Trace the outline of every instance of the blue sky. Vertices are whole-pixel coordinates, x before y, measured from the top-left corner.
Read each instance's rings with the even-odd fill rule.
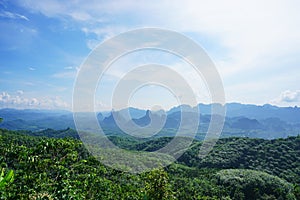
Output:
[[[235,0],[223,1],[92,1],[76,0],[72,1],[44,0],[46,1],[22,0],[11,1],[3,0],[0,5],[0,107],[29,108],[56,109],[71,109],[73,85],[76,78],[77,70],[93,48],[102,41],[125,31],[137,28],[154,27],[170,29],[186,35],[194,40],[204,48],[214,62],[222,78],[227,102],[235,102],[259,104],[268,103],[281,106],[300,106],[300,24],[299,1],[239,1]],[[193,82],[197,83],[185,63],[170,56],[155,52],[145,52],[134,54],[122,59],[111,68],[100,84],[97,92],[96,107],[100,110],[110,109],[109,97],[114,84],[126,71],[124,65],[137,65],[158,60],[162,63],[171,65]],[[148,108],[160,103],[166,110],[176,103],[175,99],[160,88],[150,87],[136,93],[132,100],[132,105],[144,108]],[[210,102],[204,86],[200,83],[192,85],[193,89],[199,93],[197,101]],[[158,94],[163,98],[157,99]]]

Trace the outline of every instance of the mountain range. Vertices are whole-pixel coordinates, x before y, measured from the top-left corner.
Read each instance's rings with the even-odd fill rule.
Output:
[[[222,134],[223,137],[234,136],[255,137],[269,139],[281,137],[294,136],[300,134],[300,108],[296,107],[279,107],[267,104],[262,106],[247,104],[233,103],[229,103],[225,105],[226,107],[226,114],[224,126]],[[130,126],[129,119],[126,119],[126,112],[129,112],[130,116],[135,124],[140,127],[146,127],[150,124],[152,120],[161,121],[165,122],[162,127],[162,131],[158,133],[158,136],[173,136],[176,132],[180,124],[182,114],[188,110],[188,116],[192,116],[195,110],[199,109],[200,113],[200,117],[197,136],[200,140],[204,136],[208,129],[211,119],[211,110],[212,104],[199,104],[195,107],[191,107],[187,105],[182,105],[175,107],[167,111],[150,111],[131,107],[122,110],[101,112],[97,113],[97,118],[102,128],[110,133],[118,134],[122,132],[116,123],[115,118],[117,117],[122,119],[126,126]],[[22,130],[39,131],[50,128],[56,130],[70,128],[75,129],[75,126],[72,112],[63,110],[37,110],[29,109],[21,110],[5,108],[0,110],[0,117],[4,119],[0,124],[0,128],[12,130]],[[214,106],[223,106],[219,104]]]

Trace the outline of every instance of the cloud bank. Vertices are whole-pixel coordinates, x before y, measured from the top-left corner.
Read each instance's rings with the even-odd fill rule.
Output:
[[[22,109],[26,108],[43,109],[70,109],[70,105],[57,96],[55,97],[34,98],[23,97],[24,92],[22,91],[17,91],[17,95],[8,94],[10,93],[4,92],[0,93],[0,108],[17,108]]]

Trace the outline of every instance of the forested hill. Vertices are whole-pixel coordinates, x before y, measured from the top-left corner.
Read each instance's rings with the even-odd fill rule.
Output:
[[[55,134],[48,130],[48,137],[30,136],[30,132],[11,131],[0,129],[0,160],[1,168],[5,169],[0,178],[0,199],[294,199],[300,199],[300,136],[283,139],[268,140],[243,138],[234,138],[220,139],[210,154],[202,160],[197,156],[201,142],[195,141],[179,161],[163,169],[158,169],[138,175],[121,172],[104,166],[88,153],[81,141],[70,137],[66,138],[55,137]],[[132,151],[154,151],[168,143],[173,138],[156,138],[152,140],[135,140],[125,137],[111,136],[112,141],[116,144]],[[9,173],[9,169],[14,171],[14,181],[3,185],[1,177]],[[68,135],[71,129],[61,131]]]

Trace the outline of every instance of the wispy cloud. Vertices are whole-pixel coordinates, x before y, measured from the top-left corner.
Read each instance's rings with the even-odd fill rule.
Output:
[[[0,11],[0,17],[4,18],[13,19],[19,19],[29,21],[29,19],[25,16],[20,14],[7,11]]]
[[[219,68],[223,74],[230,78],[247,70],[259,69],[262,65],[266,68],[272,69],[278,58],[287,59],[290,55],[294,55],[300,51],[300,14],[297,9],[300,3],[296,1],[279,1],[275,2],[271,1],[244,1],[232,0],[224,2],[214,1],[197,1],[189,0],[184,2],[180,1],[174,1],[171,3],[167,1],[148,2],[142,1],[113,1],[101,2],[93,1],[87,4],[85,1],[74,1],[73,3],[57,1],[35,1],[29,0],[25,5],[26,7],[52,17],[60,18],[64,18],[68,17],[77,22],[82,31],[88,34],[91,33],[98,35],[98,39],[102,39],[108,36],[114,35],[132,28],[150,26],[160,27],[172,29],[183,32],[191,32],[200,33],[204,35],[209,35],[211,40],[215,40],[219,42],[219,48],[222,46],[228,49],[227,58],[216,58],[218,62],[224,62]],[[94,48],[95,40],[88,40],[87,44],[90,48]],[[80,15],[74,15],[74,13],[80,13]],[[98,23],[100,19],[104,23]]]
[[[49,17],[60,19],[65,23],[75,24],[79,30],[86,34],[85,40],[89,48],[93,49],[97,43],[106,38],[133,28],[144,27],[158,27],[176,30],[180,32],[194,35],[196,40],[205,47],[209,55],[213,57],[219,71],[229,91],[227,95],[234,99],[246,101],[251,98],[261,100],[263,95],[268,96],[277,96],[284,90],[282,85],[279,90],[268,90],[268,95],[263,92],[258,94],[256,88],[264,88],[274,84],[274,78],[283,76],[287,78],[293,76],[293,83],[299,79],[295,76],[300,73],[299,63],[300,45],[300,14],[298,10],[300,2],[280,0],[275,2],[270,0],[263,1],[245,1],[231,0],[222,2],[218,1],[195,1],[191,0],[183,1],[128,1],[91,1],[87,3],[83,0],[67,2],[55,0],[36,1],[32,0],[21,1],[21,6]],[[69,73],[64,71],[52,75],[56,78],[75,77],[75,72]],[[279,98],[277,102],[289,101],[293,95],[287,91]],[[285,88],[296,90],[284,81],[277,84],[286,84]],[[119,76],[119,70],[111,70],[112,74]],[[290,72],[283,75],[284,70]],[[249,93],[249,88],[255,92]],[[263,82],[261,77],[266,77]],[[222,52],[217,51],[222,48]],[[191,71],[186,73],[191,75]],[[240,91],[245,91],[242,95]]]
[[[37,70],[35,69],[37,68],[29,67],[28,66],[28,70],[33,71]]]
[[[98,40],[92,39],[88,39],[90,40],[87,40],[87,47],[92,50],[101,42]]]
[[[68,79],[74,79],[76,76],[77,72],[79,68],[78,67],[68,66],[66,67],[64,67],[64,71],[61,71],[56,73],[52,75],[53,78]]]
[[[24,81],[24,83],[22,80],[22,84],[29,86],[36,86],[36,83],[28,81]]]
[[[76,71],[70,71],[66,72],[59,72],[52,75],[52,77],[57,78],[66,78],[68,79],[75,78],[76,74]]]
[[[75,68],[72,66],[66,66],[68,67],[64,67],[64,69],[69,70],[71,70]]]

